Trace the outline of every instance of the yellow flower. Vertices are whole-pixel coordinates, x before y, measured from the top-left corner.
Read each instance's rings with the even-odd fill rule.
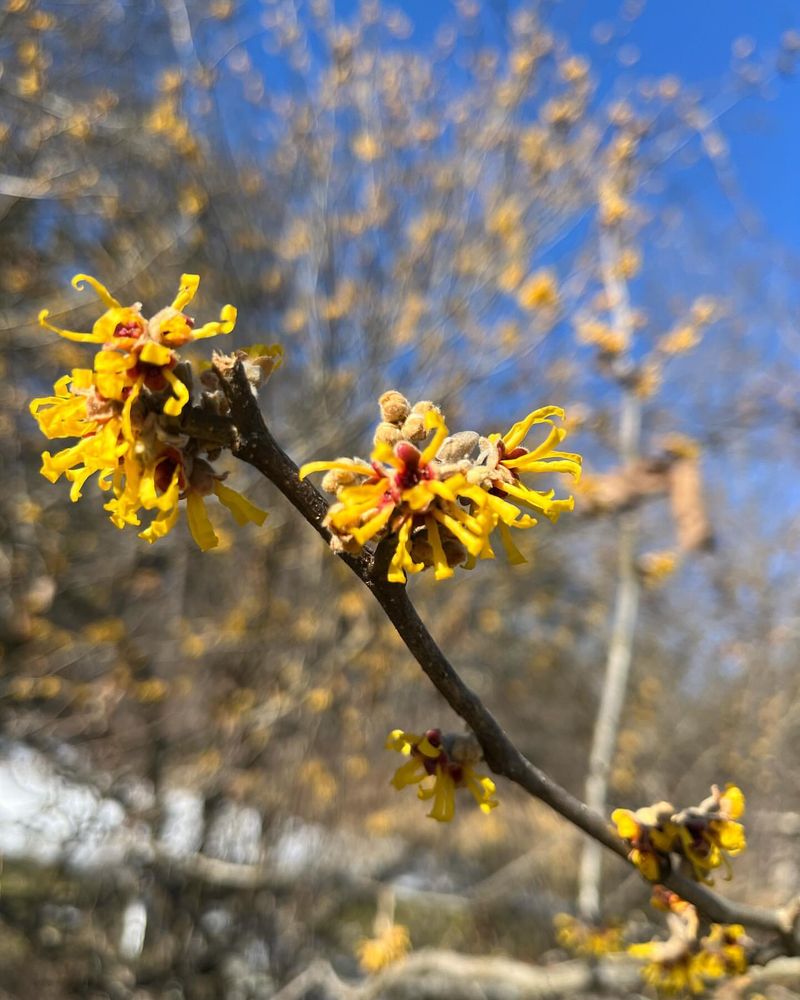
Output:
[[[106,287],[89,275],[79,274],[72,279],[73,287],[80,289],[85,282],[93,288],[106,310],[95,322],[91,332],[83,333],[56,327],[48,321],[49,310],[42,310],[39,315],[39,324],[69,340],[103,345],[103,350],[95,356],[94,383],[101,395],[108,400],[124,401],[123,416],[125,434],[131,441],[130,410],[143,388],[167,395],[162,411],[169,416],[178,416],[189,397],[188,389],[173,372],[178,360],[175,350],[190,342],[232,331],[236,320],[236,309],[230,305],[223,306],[220,319],[195,329],[193,320],[182,311],[194,297],[199,284],[199,276],[188,274],[182,276],[180,289],[171,306],[165,307],[148,320],[142,316],[140,303],[125,307],[110,294]]]
[[[412,784],[419,784],[418,797],[423,800],[433,800],[429,817],[445,823],[453,819],[455,808],[455,794],[457,788],[468,788],[483,813],[487,814],[499,804],[492,797],[496,789],[495,783],[489,777],[477,775],[473,766],[481,757],[480,749],[473,737],[450,734],[443,735],[440,729],[431,729],[421,736],[399,730],[391,731],[385,747],[409,756],[409,760],[397,769],[391,783],[398,790]]]
[[[522,475],[548,473],[580,474],[580,456],[555,449],[567,432],[553,424],[551,417],[563,418],[563,410],[553,406],[536,409],[502,436],[494,434],[484,438],[468,430],[450,437],[442,416],[430,403],[426,412],[411,412],[401,426],[380,424],[370,462],[346,458],[308,463],[300,469],[301,478],[316,472],[326,471],[323,488],[337,496],[324,521],[336,539],[334,547],[356,552],[368,542],[390,537],[396,540],[387,579],[404,583],[407,573],[416,573],[432,565],[436,579],[452,577],[455,565],[464,564],[470,569],[478,558],[494,558],[489,538],[496,527],[512,564],[525,561],[511,539],[508,528],[529,528],[538,522],[520,508],[540,513],[555,521],[563,511],[573,509],[573,498],[555,499],[553,490],[535,491],[523,484]],[[546,439],[531,451],[521,445],[527,433],[535,423],[550,427]],[[412,442],[427,431],[434,432],[422,451]]]
[[[168,534],[177,522],[180,498],[185,498],[188,525],[195,542],[203,552],[220,544],[205,507],[204,498],[213,493],[230,512],[240,526],[250,522],[261,525],[268,515],[240,494],[224,485],[221,478],[205,460],[190,457],[176,448],[168,447],[157,451],[148,460],[147,449],[143,449],[144,459],[138,454],[132,454],[115,472],[113,485],[115,496],[105,505],[115,526],[122,528],[129,524],[139,526],[141,510],[157,512],[148,526],[138,536],[151,543]]]
[[[540,309],[555,309],[559,304],[559,293],[555,276],[550,269],[542,269],[529,277],[519,289],[517,298],[521,307],[530,311]]]
[[[752,944],[742,925],[728,925],[712,924],[709,935],[701,940],[702,950],[698,959],[704,976],[711,979],[744,974],[748,968],[747,950]]]
[[[362,547],[371,540],[390,535],[397,539],[388,574],[389,581],[404,582],[408,573],[421,572],[427,563],[412,556],[413,530],[423,529],[430,548],[430,559],[437,580],[452,576],[453,571],[445,544],[454,538],[471,555],[480,556],[492,525],[466,511],[458,502],[459,496],[472,495],[463,475],[458,474],[442,479],[433,460],[449,431],[440,414],[432,409],[425,414],[425,426],[435,432],[423,451],[405,439],[392,446],[384,441],[377,441],[371,457],[371,465],[357,458],[307,463],[300,470],[300,478],[319,471],[343,473],[350,484],[360,477],[361,483],[342,485],[337,492],[337,501],[328,512],[326,524],[336,536]]]
[[[637,563],[637,568],[646,586],[653,588],[658,586],[675,572],[678,560],[675,552],[670,550],[663,550],[645,553],[640,557]]]
[[[654,941],[630,946],[627,951],[634,957],[648,960],[641,973],[644,981],[659,991],[672,994],[701,993],[705,990],[704,974],[700,957],[685,947],[674,957],[667,953],[672,942]]]
[[[600,956],[620,951],[623,947],[623,932],[619,926],[601,927],[593,927],[566,913],[558,913],[554,918],[554,925],[556,929],[556,939],[561,946],[579,955]]]
[[[56,482],[64,473],[72,483],[70,497],[74,502],[80,498],[82,486],[91,475],[98,473],[101,488],[108,489],[108,476],[113,474],[130,445],[122,436],[121,405],[101,398],[93,384],[93,372],[76,368],[71,375],[65,375],[54,384],[54,396],[33,399],[29,409],[48,439],[68,437],[80,438],[77,443],[53,455],[48,451],[43,452],[41,474],[51,482]]]
[[[541,491],[532,490],[522,482],[521,476],[548,473],[566,473],[579,481],[582,459],[578,454],[557,450],[557,446],[566,436],[566,429],[555,425],[551,417],[564,418],[564,410],[553,405],[533,411],[514,425],[502,436],[496,433],[481,441],[481,452],[477,463],[466,474],[467,481],[486,491],[483,497],[475,490],[461,490],[460,494],[474,501],[479,508],[488,507],[500,532],[501,540],[512,563],[525,562],[524,558],[513,543],[508,528],[529,528],[537,523],[535,518],[527,514],[521,515],[520,507],[542,514],[553,522],[557,521],[562,512],[573,510],[574,497],[555,498],[555,490]],[[530,450],[521,445],[532,426],[542,424],[550,429],[542,443]]]
[[[625,335],[599,320],[585,319],[578,323],[577,328],[578,338],[583,343],[596,346],[603,355],[616,355],[624,351],[627,346],[627,339]]]
[[[728,856],[735,857],[746,848],[746,837],[742,824],[736,821],[743,815],[745,807],[744,795],[738,787],[728,784],[724,793],[716,786],[712,786],[712,793],[700,806],[687,809],[673,818],[678,826],[682,853],[690,862],[695,878],[708,884],[714,884],[709,873],[722,865],[726,868],[726,879],[732,878],[732,871]]]
[[[700,330],[690,322],[675,328],[659,340],[658,346],[663,353],[673,355],[684,353],[692,349],[699,344],[701,336]]]
[[[46,309],[39,316],[42,325],[73,341],[102,345],[91,369],[76,369],[56,382],[53,395],[32,400],[29,409],[47,438],[76,437],[79,441],[54,455],[44,451],[41,473],[53,483],[63,475],[72,483],[70,498],[76,502],[87,479],[96,473],[99,488],[114,494],[105,506],[115,526],[140,525],[141,511],[153,514],[151,522],[139,535],[151,543],[169,532],[177,521],[179,500],[185,497],[190,533],[204,551],[219,544],[202,500],[213,492],[239,523],[262,523],[267,515],[222,482],[223,478],[199,455],[200,443],[177,433],[162,417],[177,418],[189,398],[189,387],[173,372],[179,360],[176,349],[192,341],[231,331],[237,312],[230,304],[222,309],[220,320],[195,329],[193,320],[182,311],[195,295],[199,282],[198,275],[183,275],[180,289],[173,303],[148,320],[141,315],[141,305],[122,306],[105,287],[90,276],[79,274],[72,281],[76,288],[87,282],[107,308],[87,334],[51,326]]]
[[[706,987],[706,981],[744,973],[747,968],[747,949],[753,945],[741,925],[726,925],[712,924],[709,935],[699,940],[699,919],[695,907],[661,885],[656,885],[653,891],[652,905],[667,912],[668,939],[629,946],[628,951],[632,956],[648,960],[648,964],[642,971],[643,978],[658,990],[673,993],[701,993]]]
[[[702,992],[704,988],[703,975],[698,953],[698,940],[699,919],[695,907],[683,900],[674,893],[660,885],[654,887],[652,903],[658,908],[667,911],[668,938],[629,946],[628,953],[634,957],[649,960],[642,972],[644,980],[661,991],[673,993]]]
[[[611,817],[619,836],[631,843],[631,850],[628,856],[630,861],[637,866],[644,877],[651,881],[656,881],[661,877],[664,863],[671,851],[677,850],[678,840],[678,829],[671,819],[674,808],[670,803],[662,802],[640,809],[635,812],[625,809],[615,809]]]
[[[368,973],[375,973],[402,959],[409,952],[411,945],[408,929],[401,925],[390,925],[382,933],[371,939],[362,939],[357,946],[356,952],[362,969]]]

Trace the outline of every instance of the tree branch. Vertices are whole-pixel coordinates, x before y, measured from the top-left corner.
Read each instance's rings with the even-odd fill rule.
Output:
[[[404,585],[389,583],[386,578],[386,552],[379,547],[374,555],[366,551],[354,556],[343,552],[338,554],[370,590],[427,676],[452,708],[472,730],[481,745],[486,762],[494,773],[512,780],[610,851],[627,860],[628,848],[603,816],[592,810],[538,768],[520,752],[482,701],[464,682],[429,633],[410,600]],[[229,403],[234,427],[231,444],[232,454],[253,466],[278,487],[285,497],[327,542],[331,533],[322,525],[329,506],[324,498],[309,482],[299,480],[298,468],[279,446],[266,425],[241,363],[215,366]],[[662,881],[716,923],[738,923],[779,933],[785,952],[793,953],[797,950],[793,922],[783,911],[730,902],[676,871]]]

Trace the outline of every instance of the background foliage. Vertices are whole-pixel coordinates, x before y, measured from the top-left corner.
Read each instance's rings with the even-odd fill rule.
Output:
[[[712,781],[734,781],[747,791],[749,848],[729,893],[774,905],[800,889],[794,837],[800,832],[796,490],[796,259],[770,239],[741,197],[721,111],[744,107],[754,116],[774,87],[789,87],[799,39],[789,31],[767,52],[736,42],[730,74],[703,91],[677,78],[595,71],[551,5],[457,2],[417,36],[405,10],[380,5],[212,0],[85,4],[7,0],[0,14],[0,270],[3,383],[0,388],[2,696],[0,982],[18,996],[267,997],[321,954],[356,977],[355,944],[370,933],[379,888],[390,884],[413,943],[537,960],[553,945],[551,916],[574,903],[580,838],[543,807],[502,786],[502,807],[487,818],[466,808],[447,829],[425,819],[422,805],[387,788],[395,762],[381,749],[389,728],[457,727],[370,600],[285,504],[245,467],[236,476],[272,515],[263,529],[238,533],[220,525],[221,547],[202,556],[183,527],[151,549],[107,523],[98,497],[76,506],[37,474],[41,442],[26,407],[66,367],[85,364],[89,350],[51,338],[34,323],[39,308],[77,330],[93,313],[66,281],[76,270],[98,275],[122,301],[169,302],[182,270],[204,276],[196,313],[203,319],[228,300],[241,310],[232,345],[281,340],[288,359],[262,398],[272,428],[295,460],[367,452],[379,394],[388,387],[441,402],[451,426],[500,431],[537,404],[564,403],[589,475],[575,515],[523,538],[528,565],[487,564],[440,587],[424,575],[410,588],[434,635],[530,758],[581,795],[602,679],[617,570],[620,469],[618,418],[625,397],[641,407],[645,464],[697,445],[702,482],[688,502],[716,543],[681,547],[680,498],[661,480],[640,508],[635,550],[643,588],[630,683],[610,774],[610,803],[698,802]],[[646,902],[645,886],[610,862],[601,895],[606,916],[622,916]],[[615,46],[638,10],[630,3],[594,36],[599,52]],[[624,289],[633,336],[622,344],[615,290]],[[733,133],[753,124],[733,116]]]

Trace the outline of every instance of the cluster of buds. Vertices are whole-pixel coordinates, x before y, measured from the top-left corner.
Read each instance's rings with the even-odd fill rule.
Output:
[[[451,821],[454,815],[456,789],[467,788],[483,812],[488,814],[499,803],[492,797],[496,787],[493,779],[476,774],[475,767],[482,758],[481,749],[474,736],[461,734],[444,734],[438,729],[429,729],[422,736],[396,729],[390,733],[386,744],[387,748],[401,753],[410,759],[398,768],[391,782],[397,791],[411,784],[419,784],[418,797],[423,800],[433,800],[431,811],[428,816],[442,822]]]
[[[728,880],[732,875],[729,857],[739,855],[746,847],[745,829],[737,820],[743,815],[745,807],[744,795],[738,787],[728,784],[723,792],[714,784],[709,796],[697,806],[677,811],[671,803],[662,802],[634,811],[618,808],[611,817],[620,836],[631,844],[629,858],[649,881],[658,881],[669,871],[670,855],[679,855],[688,863],[696,880],[713,885],[710,873],[721,866],[725,866]]]
[[[220,455],[221,445],[184,432],[180,417],[192,394],[192,372],[188,362],[182,362],[177,349],[198,340],[231,332],[236,321],[236,308],[224,305],[219,320],[199,326],[183,311],[197,292],[199,276],[183,274],[179,291],[172,304],[146,319],[139,303],[123,307],[96,278],[80,274],[73,279],[73,287],[92,286],[105,308],[88,334],[52,326],[46,309],[39,314],[40,324],[68,340],[99,345],[92,368],[75,369],[55,383],[53,396],[34,399],[29,408],[48,439],[75,437],[77,442],[54,455],[44,451],[41,473],[53,483],[63,475],[71,482],[70,499],[77,501],[87,480],[96,474],[98,487],[112,494],[105,506],[115,527],[140,526],[143,512],[150,520],[139,536],[151,543],[167,534],[177,522],[180,499],[185,499],[190,533],[203,551],[219,544],[203,501],[213,493],[239,523],[263,524],[266,514],[224,483],[227,474],[217,472],[211,463]],[[228,407],[214,371],[202,374],[199,407],[218,416]],[[280,349],[268,347],[263,358],[247,367],[254,386],[280,362]]]
[[[391,582],[405,582],[407,574],[433,567],[436,580],[452,576],[456,565],[472,568],[478,558],[494,558],[490,540],[496,529],[512,564],[525,561],[511,538],[510,528],[525,529],[537,523],[530,511],[556,521],[563,511],[573,509],[573,497],[555,498],[553,490],[533,490],[522,482],[522,475],[563,472],[579,479],[582,458],[576,454],[557,450],[567,431],[552,421],[565,417],[562,409],[552,406],[533,411],[503,435],[494,433],[485,438],[472,430],[450,435],[439,407],[428,401],[412,404],[394,389],[380,397],[381,420],[376,430],[370,460],[345,458],[306,463],[300,470],[301,477],[324,471],[323,488],[336,496],[325,519],[335,549],[358,553],[365,544],[391,538],[394,548],[387,575]],[[545,439],[530,450],[521,443],[535,424],[546,428]]]
[[[747,954],[753,943],[747,936],[743,926],[712,924],[706,936],[700,937],[700,924],[696,908],[659,884],[654,889],[652,905],[667,912],[666,920],[669,934],[666,940],[656,940],[629,946],[628,954],[647,962],[642,971],[642,975],[646,982],[660,991],[685,995],[687,991],[696,994],[704,992],[709,983],[730,976],[743,974],[747,968]]]

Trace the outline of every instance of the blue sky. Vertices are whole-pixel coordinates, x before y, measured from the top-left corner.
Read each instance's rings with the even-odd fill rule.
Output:
[[[800,2],[790,0],[649,0],[638,19],[629,22],[616,14],[622,5],[616,0],[564,0],[555,6],[555,21],[576,47],[592,57],[596,72],[604,83],[633,72],[637,77],[675,74],[713,95],[719,81],[731,72],[733,42],[746,37],[756,43],[752,60],[758,63],[777,50],[782,33],[800,27]],[[732,159],[740,186],[752,208],[763,218],[768,235],[800,248],[800,196],[797,189],[800,170],[800,78],[778,78],[768,88],[769,100],[747,98],[721,117],[722,128],[731,142]],[[592,28],[603,21],[614,28],[614,40],[601,49],[592,41]],[[640,54],[632,70],[626,70],[617,59],[631,46]]]
[[[756,44],[752,60],[759,63],[777,50],[782,33],[791,29],[800,30],[800,0],[651,0],[642,4],[641,16],[629,20],[624,15],[625,0],[550,0],[542,5],[552,11],[552,22],[570,41],[572,48],[590,58],[602,91],[609,91],[629,79],[674,74],[711,96],[719,92],[721,80],[731,75],[733,42],[746,36]],[[722,116],[720,124],[731,144],[732,162],[747,203],[764,222],[764,235],[800,252],[800,76],[776,79],[768,88],[769,99],[745,98]],[[450,19],[454,8],[444,0],[403,0],[398,5],[416,25],[412,43],[426,44],[440,23]],[[482,22],[489,44],[501,43],[504,16],[519,5],[503,0],[484,0]],[[593,29],[601,23],[612,30],[612,40],[601,47],[593,38]],[[637,52],[636,63],[628,69],[620,59]],[[353,4],[339,1],[336,8],[343,13]]]

